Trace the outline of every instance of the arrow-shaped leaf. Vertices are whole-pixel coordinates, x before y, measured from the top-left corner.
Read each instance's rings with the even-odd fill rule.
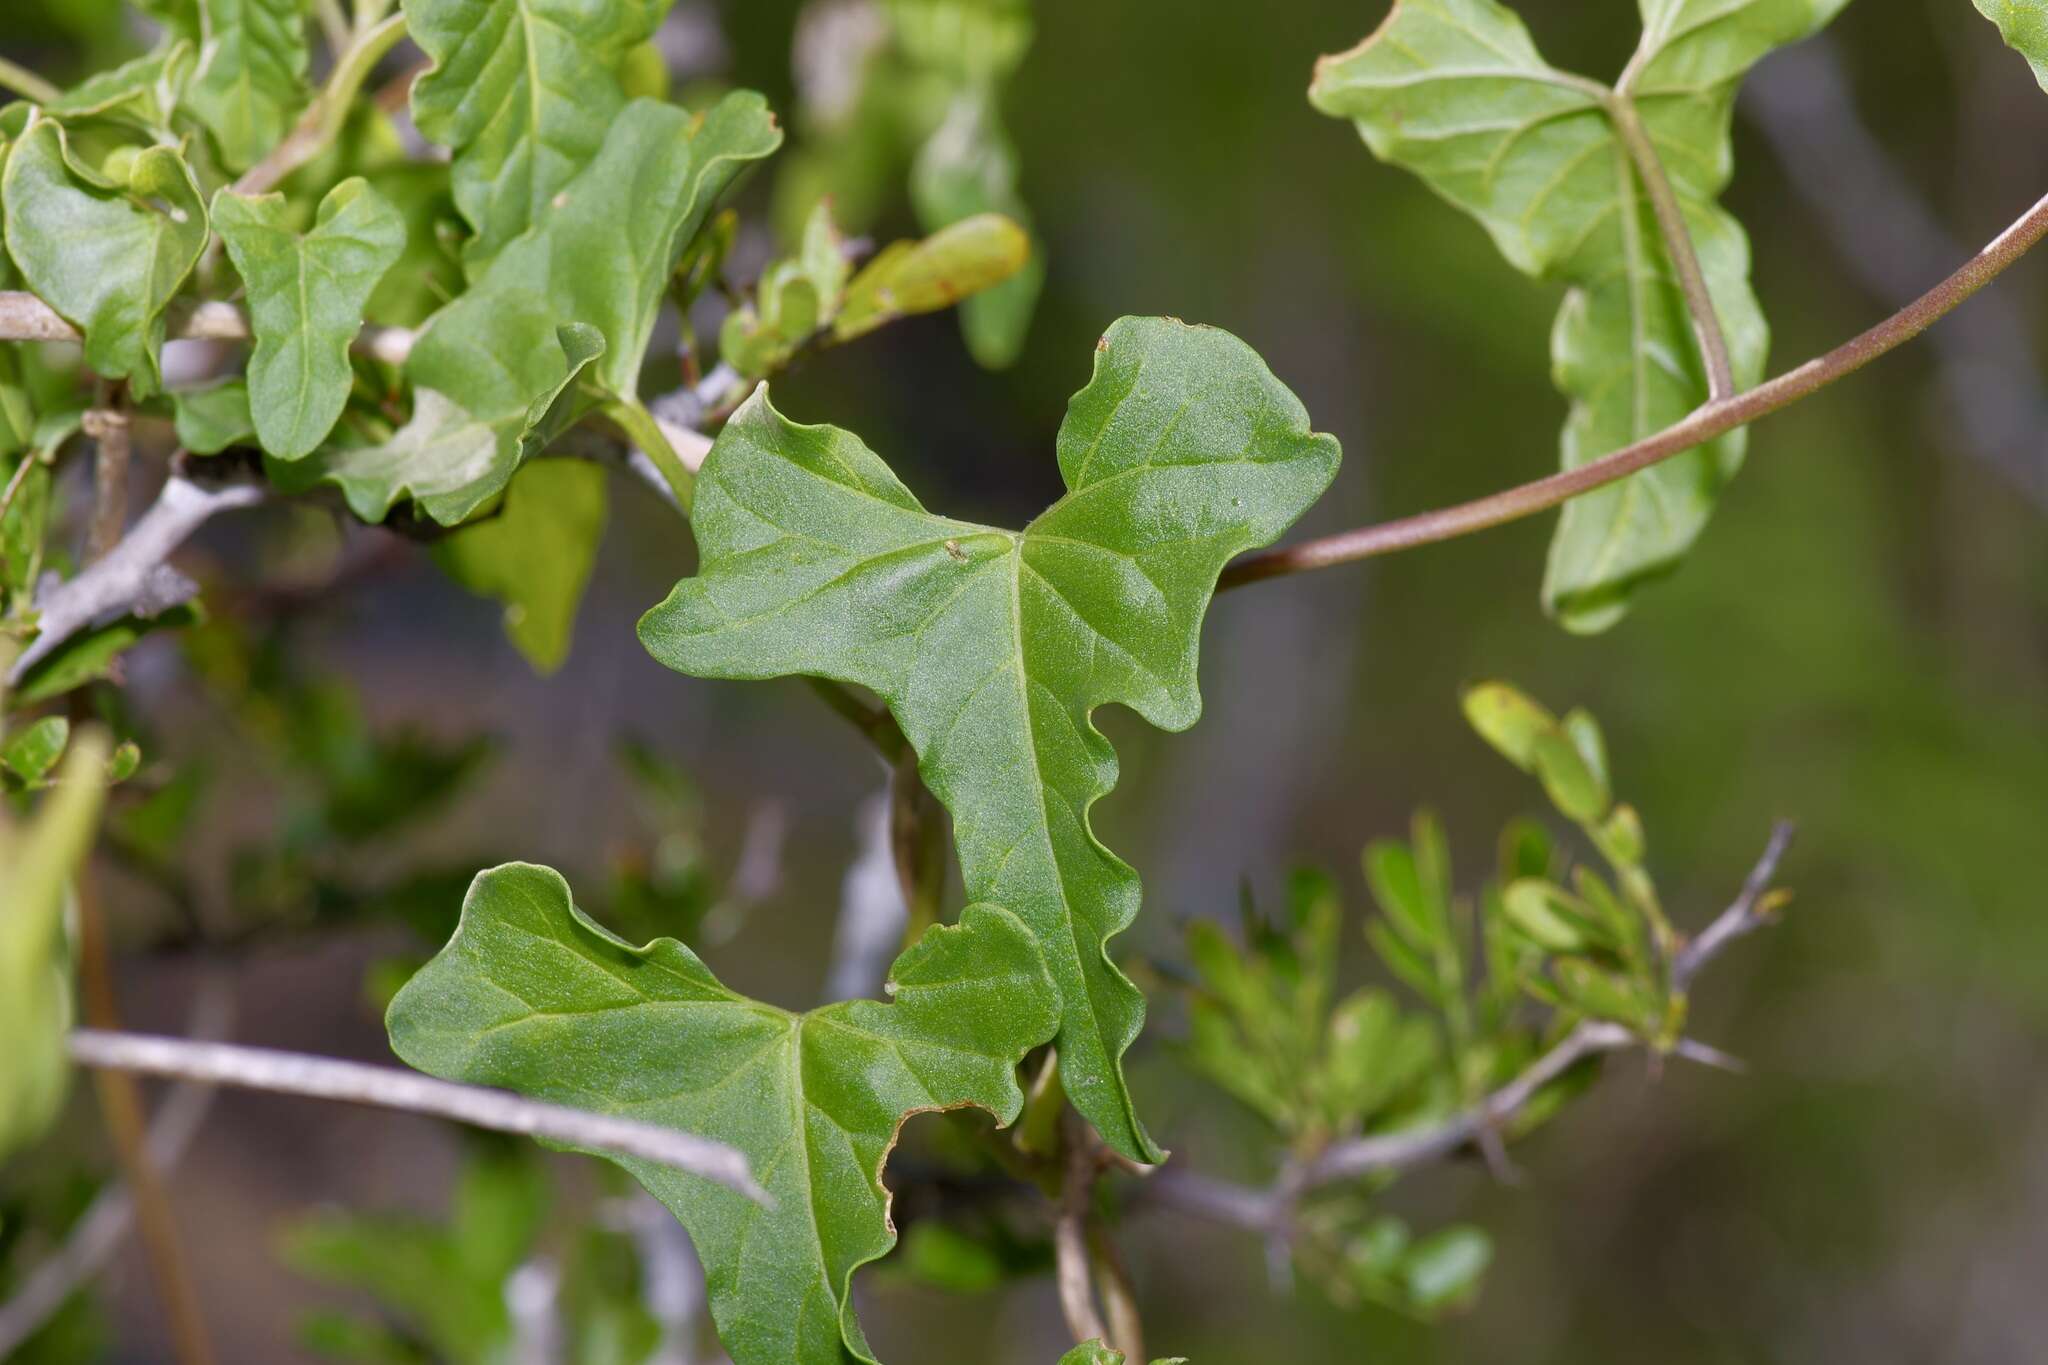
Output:
[[[359,176],[341,182],[322,199],[313,228],[302,236],[291,229],[291,207],[280,193],[248,198],[223,189],[213,200],[213,221],[246,288],[255,344],[248,371],[248,398],[257,435],[266,452],[281,460],[297,460],[319,447],[341,413],[352,382],[348,347],[362,326],[364,309],[372,290],[404,251],[406,226],[397,211]]]
[[[1733,170],[1728,120],[1739,79],[1764,54],[1819,29],[1847,0],[1640,0],[1645,31],[1619,92],[1546,64],[1518,16],[1495,0],[1398,0],[1383,25],[1355,49],[1320,62],[1310,98],[1323,112],[1353,119],[1375,156],[1410,170],[1481,223],[1518,270],[1572,286],[1553,334],[1553,368],[1572,405],[1562,440],[1563,463],[1570,468],[1668,426],[1705,401],[1709,393],[1684,300],[1636,168],[1609,119],[1608,100],[1630,100],[1672,186],[1726,338],[1735,382],[1744,388],[1761,378],[1769,335],[1748,281],[1749,246],[1740,225],[1715,202]],[[1569,629],[1594,632],[1618,621],[1635,586],[1672,568],[1702,530],[1721,487],[1740,465],[1746,433],[1738,431],[1567,504],[1551,549],[1544,602]]]
[[[145,148],[125,160],[125,178],[118,182],[72,158],[61,124],[37,115],[10,151],[0,183],[7,248],[33,292],[83,332],[86,364],[104,378],[128,379],[137,397],[153,395],[159,383],[159,355],[164,333],[163,310],[203,251],[210,229],[194,177],[175,149],[159,146]]]
[[[753,678],[809,673],[864,685],[885,699],[919,756],[925,781],[952,812],[968,898],[1009,907],[1033,930],[1061,993],[1061,1077],[1073,1101],[1117,1149],[1140,1161],[1160,1158],[1134,1113],[1119,1059],[1142,1025],[1144,1000],[1107,956],[1106,942],[1135,916],[1141,891],[1135,873],[1094,838],[1088,808],[1115,783],[1116,755],[1089,719],[1096,706],[1120,701],[1163,729],[1183,730],[1199,717],[1196,665],[1199,627],[1221,566],[1238,552],[1273,541],[1327,487],[1340,459],[1336,440],[1311,433],[1303,407],[1245,344],[1226,333],[1161,319],[1121,319],[1098,344],[1092,381],[1073,399],[1056,446],[1068,493],[1020,533],[935,516],[850,432],[788,423],[759,391],[730,421],[702,467],[693,518],[702,567],[641,621],[641,639],[658,660],[697,676]]]
[[[575,908],[568,885],[551,869],[514,863],[481,874],[472,886],[456,936],[394,999],[388,1021],[394,1049],[409,1063],[432,1074],[669,1125],[739,1147],[775,1203],[767,1208],[725,1188],[641,1160],[620,1161],[686,1225],[706,1268],[711,1305],[723,1342],[738,1365],[838,1365],[845,1360],[873,1361],[850,1305],[851,1276],[895,1244],[882,1171],[903,1121],[912,1114],[975,1104],[1010,1122],[1022,1105],[1015,1064],[1054,1030],[1053,991],[1031,937],[1014,916],[990,906],[970,906],[958,927],[936,927],[898,959],[891,975],[892,1004],[858,1000],[796,1014],[739,996],[722,985],[689,949],[670,939],[635,948],[608,933]]]
[[[456,150],[452,171],[456,204],[476,233],[465,253],[477,270],[529,227],[545,219],[551,198],[594,160],[627,99],[614,70],[626,52],[654,32],[670,0],[404,0],[410,35],[435,63],[412,87],[412,109],[421,133]]]

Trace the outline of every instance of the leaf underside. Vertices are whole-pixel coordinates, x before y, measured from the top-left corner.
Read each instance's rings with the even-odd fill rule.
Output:
[[[826,1365],[873,1360],[849,1301],[852,1274],[893,1247],[895,1235],[881,1173],[903,1120],[916,1113],[974,1104],[1009,1122],[1022,1105],[1015,1064],[1054,1030],[1053,992],[1031,937],[1014,916],[994,907],[970,906],[957,927],[938,926],[904,953],[891,972],[892,1004],[857,1000],[796,1014],[734,994],[688,948],[668,938],[633,948],[581,914],[562,878],[550,869],[514,863],[478,875],[453,940],[394,999],[388,1019],[393,1047],[409,1064],[432,1074],[683,1129],[739,1147],[775,1203],[767,1208],[721,1186],[637,1159],[619,1160],[686,1225],[705,1268],[708,1293],[722,1341],[738,1365]]]
[[[1979,11],[1996,25],[2007,44],[2026,58],[2043,90],[2048,90],[2048,0],[1974,0]]]
[[[1352,119],[1377,158],[1404,167],[1481,223],[1516,269],[1570,286],[1552,336],[1553,373],[1572,404],[1562,437],[1562,462],[1569,469],[1667,427],[1707,400],[1708,387],[1683,298],[1639,177],[1604,108],[1605,88],[1547,65],[1517,14],[1494,0],[1398,0],[1382,26],[1355,49],[1320,62],[1310,98],[1325,113]],[[1639,0],[1644,30],[1627,89],[1677,199],[1728,344],[1735,385],[1748,388],[1762,377],[1769,332],[1749,284],[1749,241],[1716,200],[1732,173],[1731,112],[1739,81],[1757,59],[1822,27],[1848,0]],[[1720,490],[1741,463],[1746,433],[1739,430],[1566,504],[1551,549],[1543,594],[1546,607],[1572,630],[1597,631],[1620,619],[1636,586],[1669,571],[1702,531]]]
[[[1199,717],[1196,671],[1199,626],[1223,563],[1242,551],[1271,542],[1323,492],[1339,464],[1335,439],[1312,433],[1300,404],[1245,344],[1226,333],[1163,319],[1121,319],[1098,344],[1093,379],[1072,401],[1056,447],[1068,493],[1020,533],[931,515],[880,459],[847,431],[789,423],[759,390],[727,425],[701,470],[693,519],[702,567],[641,620],[642,643],[664,664],[698,676],[753,679],[805,673],[863,685],[883,697],[919,756],[924,780],[952,814],[968,899],[1005,906],[1031,927],[1062,997],[1060,1072],[1070,1098],[1112,1145],[1140,1162],[1161,1158],[1136,1116],[1119,1060],[1143,1024],[1143,997],[1109,959],[1105,944],[1137,913],[1138,876],[1093,836],[1088,808],[1116,782],[1116,754],[1090,720],[1096,706],[1120,701],[1165,730],[1183,730]]]

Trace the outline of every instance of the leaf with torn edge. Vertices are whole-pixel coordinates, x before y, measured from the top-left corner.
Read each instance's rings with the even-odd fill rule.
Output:
[[[550,201],[596,158],[627,98],[615,70],[626,53],[654,32],[669,0],[404,0],[410,34],[435,64],[412,86],[412,110],[421,134],[455,150],[452,172],[456,204],[476,234],[464,251],[472,269],[479,270],[525,230],[547,218]]]
[[[1032,938],[1014,916],[991,906],[969,906],[957,927],[937,926],[904,953],[891,972],[891,1004],[857,1000],[796,1014],[733,994],[684,945],[665,938],[637,948],[611,935],[576,908],[566,881],[543,866],[511,864],[482,873],[472,885],[455,938],[396,996],[387,1019],[393,1047],[407,1063],[435,1075],[662,1124],[738,1146],[775,1202],[766,1208],[724,1188],[635,1158],[619,1161],[683,1221],[705,1265],[710,1301],[723,1343],[738,1365],[824,1365],[873,1360],[852,1310],[851,1277],[896,1241],[881,1173],[904,1119],[913,1114],[974,1104],[1009,1122],[1023,1105],[1015,1065],[1054,1030],[1053,994]]]
[[[1056,446],[1068,493],[1019,533],[929,514],[876,454],[845,430],[789,423],[758,390],[722,431],[699,476],[693,520],[702,566],[641,620],[640,638],[657,660],[696,676],[758,679],[801,673],[861,684],[883,697],[919,755],[924,780],[952,813],[968,898],[1010,908],[1036,935],[1061,994],[1061,1078],[1075,1104],[1117,1150],[1138,1161],[1161,1157],[1136,1117],[1119,1060],[1143,1024],[1143,997],[1107,956],[1107,940],[1131,922],[1140,902],[1138,876],[1094,838],[1087,812],[1117,778],[1116,754],[1089,719],[1099,705],[1122,702],[1162,729],[1184,730],[1200,716],[1196,674],[1199,628],[1221,566],[1236,553],[1271,542],[1323,492],[1339,464],[1337,441],[1311,432],[1303,407],[1244,343],[1224,332],[1167,320],[1123,318],[1099,342],[1092,381],[1073,398]]]
[[[605,523],[607,491],[604,468],[583,460],[547,460],[527,464],[512,478],[497,516],[458,528],[434,546],[434,558],[454,580],[474,592],[503,602],[506,634],[537,672],[552,673],[567,658],[578,607],[595,562]]]
[[[583,176],[555,197],[541,223],[500,252],[473,287],[437,313],[413,347],[404,369],[418,396],[413,417],[390,441],[362,449],[324,449],[290,468],[338,484],[358,515],[378,521],[400,497],[411,495],[434,521],[454,526],[503,491],[512,473],[598,397],[631,398],[667,283],[685,246],[702,225],[715,199],[747,163],[772,153],[781,137],[761,96],[738,91],[699,116],[659,101],[635,100],[612,122],[602,151]],[[564,345],[548,342],[560,326]]]
[[[199,0],[202,40],[198,63],[184,97],[191,112],[213,134],[224,164],[235,173],[247,170],[284,138],[311,96],[305,80],[309,57],[304,0]]]
[[[152,396],[160,384],[159,359],[165,328],[163,311],[198,259],[209,236],[207,213],[192,173],[175,149],[155,145],[126,158],[125,178],[120,183],[72,158],[62,125],[36,114],[10,152],[0,182],[0,203],[4,203],[6,247],[33,292],[83,332],[86,364],[104,379],[127,379],[136,398]]]
[[[283,194],[246,197],[224,188],[213,200],[213,223],[245,285],[255,346],[248,367],[247,390],[253,424],[264,451],[279,460],[296,460],[314,451],[333,427],[346,402],[353,377],[348,348],[362,326],[364,309],[371,292],[405,249],[405,225],[398,212],[359,176],[340,182],[321,200],[313,227],[301,236],[290,227],[291,209]]]
[[[1320,111],[1353,120],[1376,157],[1414,172],[1440,195],[1478,220],[1517,270],[1570,286],[1552,338],[1553,371],[1572,404],[1562,438],[1563,464],[1572,468],[1670,425],[1704,402],[1709,392],[1685,303],[1635,166],[1609,120],[1608,99],[1631,100],[1672,186],[1728,344],[1735,385],[1746,388],[1761,379],[1769,333],[1749,283],[1749,246],[1741,227],[1716,201],[1733,172],[1729,124],[1736,86],[1757,59],[1820,28],[1847,0],[1640,0],[1645,30],[1619,92],[1546,64],[1519,17],[1495,0],[1398,0],[1382,26],[1354,50],[1321,59],[1309,96]],[[1636,586],[1671,570],[1701,532],[1721,489],[1740,464],[1746,433],[1740,430],[1567,503],[1551,546],[1544,603],[1569,630],[1598,631],[1620,619]]]

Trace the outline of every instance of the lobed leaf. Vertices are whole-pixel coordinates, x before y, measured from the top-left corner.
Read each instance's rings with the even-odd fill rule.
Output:
[[[1761,378],[1769,334],[1749,284],[1749,248],[1741,226],[1716,203],[1733,170],[1729,125],[1736,87],[1748,68],[1771,50],[1821,28],[1848,0],[1638,0],[1645,30],[1619,92],[1546,64],[1521,20],[1497,0],[1398,0],[1380,28],[1352,51],[1321,59],[1310,95],[1318,110],[1353,120],[1375,156],[1418,174],[1432,189],[1479,221],[1517,270],[1570,286],[1552,337],[1553,373],[1572,403],[1562,439],[1563,464],[1571,468],[1675,423],[1707,398],[1708,389],[1686,306],[1635,165],[1610,122],[1609,99],[1632,101],[1675,194],[1728,345],[1735,385],[1748,388]],[[1546,607],[1570,630],[1598,631],[1619,620],[1635,587],[1672,569],[1702,530],[1719,493],[1741,462],[1746,433],[1740,430],[1566,503],[1551,549],[1543,592]]]
[[[103,378],[128,380],[137,398],[152,395],[160,384],[159,356],[165,329],[163,311],[200,256],[209,235],[207,211],[191,172],[175,149],[156,145],[127,156],[118,181],[75,160],[60,122],[35,114],[8,154],[0,183],[0,205],[4,205],[6,247],[31,289],[83,333],[86,364]]]
[[[373,290],[405,249],[405,224],[395,208],[358,176],[337,184],[320,202],[313,228],[302,236],[291,229],[292,209],[281,193],[250,197],[223,189],[213,200],[213,223],[245,285],[255,345],[248,367],[247,395],[255,431],[266,453],[280,460],[298,460],[319,447],[341,414],[353,380],[348,348],[362,326],[365,306]]]
[[[546,219],[553,197],[594,161],[627,100],[615,70],[627,52],[654,32],[671,0],[404,0],[410,35],[434,63],[411,90],[413,116],[422,134],[455,150],[452,168],[456,205],[476,234],[464,252],[474,272],[528,229]]]
[[[641,1160],[619,1161],[684,1222],[705,1265],[709,1297],[722,1340],[738,1365],[824,1365],[873,1360],[850,1303],[851,1277],[896,1241],[882,1171],[904,1119],[918,1113],[975,1104],[1009,1123],[1023,1106],[1014,1068],[1025,1052],[1053,1033],[1055,996],[1032,937],[1015,917],[990,905],[969,906],[957,927],[936,926],[899,958],[891,974],[892,1004],[856,1000],[797,1014],[739,996],[722,985],[687,947],[667,938],[636,948],[611,935],[575,907],[568,885],[550,869],[514,863],[478,875],[453,940],[393,1000],[388,1020],[393,1047],[408,1063],[432,1074],[678,1127],[740,1147],[775,1202],[768,1208],[734,1192]]]
[[[925,782],[952,813],[968,898],[1012,909],[1039,940],[1060,993],[1062,1080],[1077,1107],[1122,1154],[1149,1162],[1161,1156],[1135,1115],[1119,1060],[1142,1026],[1144,999],[1107,956],[1106,941],[1132,921],[1141,895],[1137,875],[1093,836],[1088,810],[1116,781],[1115,753],[1089,719],[1096,706],[1120,701],[1162,729],[1184,730],[1200,716],[1196,671],[1199,627],[1222,564],[1241,551],[1273,541],[1327,487],[1340,459],[1336,440],[1312,433],[1301,405],[1245,344],[1226,333],[1163,319],[1122,319],[1098,343],[1092,380],[1074,397],[1056,443],[1067,494],[1018,533],[929,514],[879,457],[847,431],[789,423],[758,390],[722,431],[700,474],[693,518],[701,568],[641,620],[640,638],[657,660],[696,676],[756,679],[802,673],[864,685],[882,696],[918,754]]]

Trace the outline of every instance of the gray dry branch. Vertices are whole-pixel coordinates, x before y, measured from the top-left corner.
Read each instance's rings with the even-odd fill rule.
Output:
[[[79,1028],[69,1036],[69,1055],[80,1065],[413,1112],[498,1131],[657,1162],[721,1184],[765,1205],[773,1201],[754,1179],[744,1154],[725,1144],[653,1124],[531,1100],[509,1092],[452,1083],[406,1071],[317,1056],[222,1043]]]

